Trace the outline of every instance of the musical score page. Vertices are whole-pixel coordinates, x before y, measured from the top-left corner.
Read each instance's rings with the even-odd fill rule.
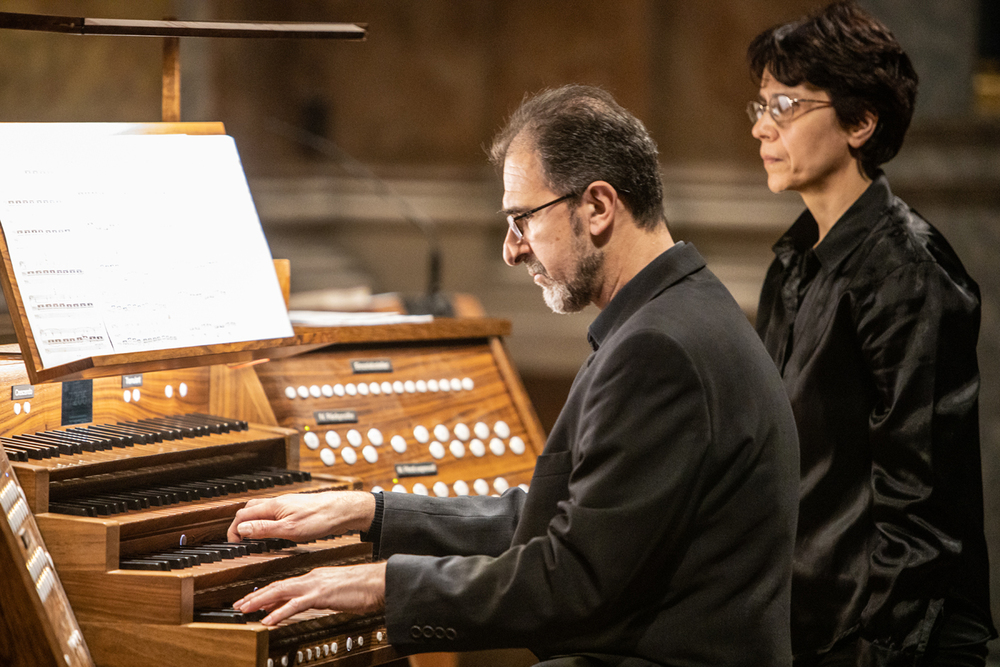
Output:
[[[44,368],[94,356],[290,337],[293,333],[268,248],[233,139],[224,135],[142,135],[92,136],[85,133],[53,132],[51,125],[47,133],[0,131],[0,219],[24,308]]]

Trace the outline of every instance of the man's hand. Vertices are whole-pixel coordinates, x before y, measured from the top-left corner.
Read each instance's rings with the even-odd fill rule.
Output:
[[[275,582],[251,593],[234,603],[234,608],[246,613],[264,609],[270,612],[261,622],[266,625],[274,625],[299,612],[309,609],[325,609],[362,614],[379,612],[384,609],[386,561],[361,565],[317,568],[302,576]]]
[[[298,542],[304,542],[331,535],[337,535],[354,530],[368,531],[374,518],[375,500],[371,493],[358,491],[333,491],[313,494],[291,494],[265,499],[253,499],[237,512],[227,534],[229,542],[237,542],[242,539],[283,538]]]

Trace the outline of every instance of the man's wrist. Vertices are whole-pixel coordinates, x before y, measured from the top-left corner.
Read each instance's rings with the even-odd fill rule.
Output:
[[[384,510],[384,498],[382,492],[374,492],[369,494],[369,500],[371,511],[371,518],[367,528],[361,532],[361,540],[372,543],[373,551],[373,556],[375,559],[379,558],[379,554],[381,533]]]

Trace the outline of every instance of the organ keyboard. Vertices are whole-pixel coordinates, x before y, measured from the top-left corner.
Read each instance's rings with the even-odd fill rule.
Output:
[[[271,630],[227,607],[251,589],[322,566],[370,560],[370,547],[353,534],[298,545],[284,540],[255,541],[239,545],[226,544],[226,530],[236,511],[250,499],[295,492],[316,492],[357,488],[355,480],[307,473],[298,469],[298,437],[288,429],[210,415],[210,369],[193,369],[62,383],[29,385],[15,361],[0,362],[7,389],[0,424],[0,439],[23,488],[23,503],[33,513],[96,665],[112,667],[212,665],[253,666],[298,664],[308,657],[311,664],[380,664],[398,657],[388,644],[382,619],[327,612],[300,614]]]

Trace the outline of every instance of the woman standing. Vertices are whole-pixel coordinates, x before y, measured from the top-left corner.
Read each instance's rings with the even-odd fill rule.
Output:
[[[879,167],[898,153],[913,111],[918,79],[906,54],[886,28],[851,2],[837,2],[810,17],[764,31],[749,45],[748,60],[761,92],[748,108],[771,191],[798,191],[807,209],[779,241],[761,295],[756,328],[781,371],[796,416],[801,448],[800,511],[792,595],[792,636],[797,665],[984,665],[987,640],[996,636],[990,616],[979,446],[977,341],[980,317],[979,289],[941,234],[895,196]]]

